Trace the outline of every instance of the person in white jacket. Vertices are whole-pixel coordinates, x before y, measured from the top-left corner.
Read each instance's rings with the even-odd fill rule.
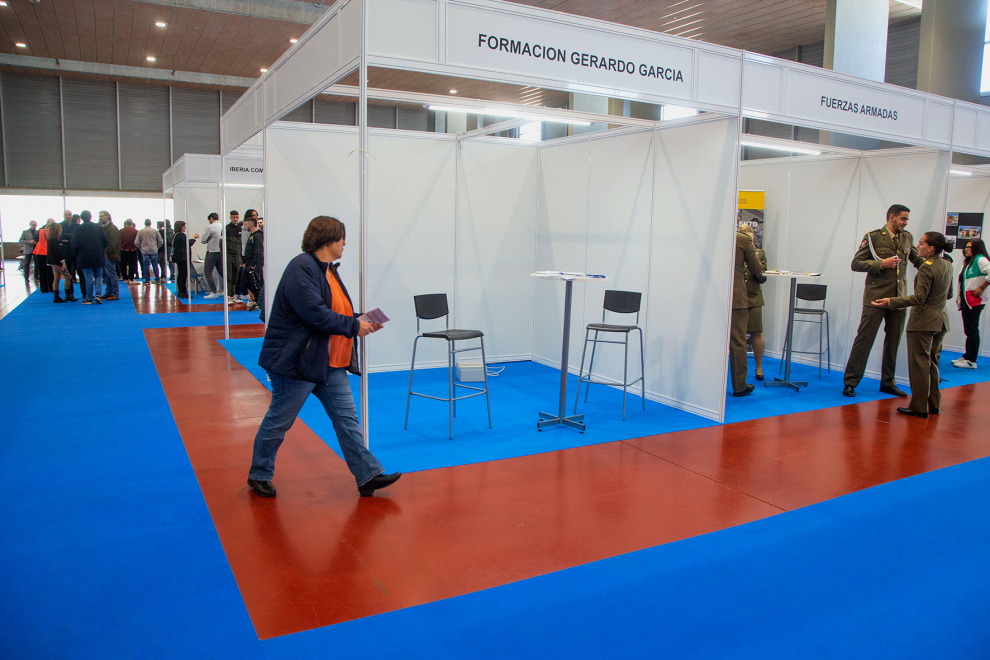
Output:
[[[980,344],[979,327],[979,318],[990,295],[990,256],[982,239],[972,239],[966,243],[964,250],[964,260],[959,276],[959,294],[956,301],[962,315],[966,340],[966,350],[962,357],[952,362],[954,367],[975,369]]]

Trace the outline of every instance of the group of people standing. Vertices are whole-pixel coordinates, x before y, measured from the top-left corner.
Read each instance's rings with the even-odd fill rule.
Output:
[[[262,221],[255,209],[248,209],[242,222],[238,210],[230,211],[228,224],[221,228],[218,213],[209,213],[208,218],[209,225],[202,235],[194,234],[190,239],[186,238],[184,222],[176,224],[175,250],[174,258],[180,270],[177,288],[179,297],[187,297],[186,279],[188,250],[197,241],[207,246],[203,266],[203,273],[209,292],[203,297],[212,299],[221,297],[226,289],[227,300],[229,304],[247,303],[249,310],[261,310],[263,315],[264,296],[263,289],[264,244]],[[226,273],[222,266],[226,256]]]
[[[121,246],[120,232],[113,223],[110,214],[104,210],[99,212],[98,223],[93,223],[90,211],[86,210],[77,215],[66,209],[61,224],[50,217],[44,227],[37,229],[37,221],[31,221],[29,228],[20,235],[25,257],[23,264],[25,282],[30,281],[30,269],[33,262],[40,289],[43,293],[52,293],[55,304],[79,300],[74,296],[74,284],[79,281],[82,304],[100,304],[104,301],[119,300],[119,284],[117,276],[117,264],[120,260]]]
[[[939,365],[943,339],[950,326],[946,304],[954,295],[951,240],[938,232],[925,232],[915,246],[912,235],[906,231],[911,209],[895,203],[888,209],[884,226],[865,235],[851,263],[852,271],[866,273],[861,320],[845,369],[843,395],[853,397],[861,381],[880,326],[884,325],[885,335],[882,357],[880,392],[902,397],[910,396],[895,383],[896,360],[902,333],[906,326],[911,400],[909,405],[896,408],[900,414],[924,418],[940,412]],[[746,342],[747,332],[752,336],[757,380],[763,380],[762,295],[760,285],[765,282],[766,254],[754,247],[752,229],[744,225],[737,230],[730,350],[733,396],[745,396],[755,392],[755,386],[746,382],[748,369]],[[980,342],[979,318],[990,294],[990,256],[982,239],[973,239],[966,243],[958,284],[957,306],[962,314],[966,339],[966,352],[952,363],[954,367],[975,369]],[[913,294],[907,294],[907,262],[917,269]],[[912,307],[909,319],[905,310]]]

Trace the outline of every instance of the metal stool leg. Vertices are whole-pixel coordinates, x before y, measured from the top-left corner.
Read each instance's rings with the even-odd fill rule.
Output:
[[[485,384],[485,390],[486,402],[488,413],[489,428],[492,428],[491,416],[488,379],[487,372],[487,364],[485,354],[483,338],[480,338],[481,344],[481,350],[483,358],[483,369]]]
[[[828,357],[827,364],[828,371],[830,374],[830,332],[829,319],[826,311],[824,314],[825,319],[826,341],[826,349]]]
[[[452,403],[453,415],[456,418],[456,392],[457,382],[453,378],[453,370],[451,373],[452,393],[451,395],[453,399]],[[453,368],[456,347],[456,343],[453,341],[448,341],[448,348],[450,355],[449,363]]]
[[[821,379],[822,361],[822,352],[823,354],[822,346],[823,330],[822,317],[819,317],[819,352],[818,350],[819,358],[819,379]]]
[[[643,342],[643,334],[641,328],[636,328],[639,332],[641,351],[641,389],[642,407],[645,411],[645,356]]]
[[[453,354],[451,351],[451,343],[448,341],[448,372],[449,394],[449,439],[452,439],[452,422],[454,414],[454,395],[453,372]]]
[[[407,429],[408,423],[408,419],[411,396],[411,388],[412,384],[416,350],[419,337],[418,335],[414,340],[414,346],[410,371],[409,387],[407,393],[407,403],[405,416],[404,429]]]
[[[588,395],[590,391],[590,382],[592,378],[593,374],[593,363],[598,340],[599,332],[600,331],[596,330],[595,338],[593,340],[593,347],[589,365],[589,375],[588,379],[586,386],[586,390],[585,403],[587,403]]]
[[[624,362],[623,385],[623,415],[622,419],[625,420],[627,386],[628,378],[627,379],[628,371],[628,339],[629,333],[625,332],[624,353]]]
[[[575,395],[574,413],[576,414],[579,400],[581,386],[583,378],[583,366],[585,359],[586,351],[590,330],[586,328],[586,335],[583,346],[581,363],[579,370],[579,381],[577,387],[577,391]]]

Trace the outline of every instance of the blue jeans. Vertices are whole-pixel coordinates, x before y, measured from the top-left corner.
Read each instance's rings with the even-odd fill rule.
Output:
[[[146,282],[151,281],[150,277],[153,269],[154,279],[156,280],[160,278],[158,252],[150,254],[141,254],[143,274]]]
[[[105,280],[107,289],[106,290],[106,296],[119,296],[119,281],[117,275],[117,261],[110,260],[106,258],[104,264],[103,279]]]
[[[96,295],[102,290],[102,281],[103,267],[99,268],[89,268],[81,269],[84,279],[84,288],[82,293],[83,299],[92,301]]]
[[[272,478],[277,451],[310,393],[316,394],[331,420],[344,458],[359,487],[384,471],[376,457],[365,447],[346,370],[342,368],[332,368],[327,385],[312,383],[270,373],[272,388],[272,401],[255,437],[252,464],[249,474],[250,479],[269,482]]]

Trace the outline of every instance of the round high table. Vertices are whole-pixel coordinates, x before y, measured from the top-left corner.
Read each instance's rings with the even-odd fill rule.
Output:
[[[774,382],[765,381],[765,387],[787,387],[799,391],[800,387],[808,387],[808,381],[790,381],[794,315],[795,311],[796,287],[798,279],[811,279],[820,278],[821,274],[788,272],[766,272],[765,275],[769,278],[790,279],[789,300],[789,309],[785,340],[786,348],[784,359],[784,379],[775,377]]]
[[[603,276],[578,273],[547,271],[539,271],[530,275],[535,278],[561,280],[565,282],[565,301],[563,319],[563,329],[561,367],[561,378],[558,411],[556,415],[544,412],[539,412],[538,431],[554,425],[561,425],[577,429],[582,433],[585,431],[584,414],[577,414],[569,416],[565,415],[568,366],[570,329],[571,324],[572,288],[574,281],[604,281],[608,279]]]

